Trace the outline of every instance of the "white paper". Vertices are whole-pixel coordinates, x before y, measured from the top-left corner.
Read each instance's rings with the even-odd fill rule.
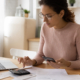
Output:
[[[68,75],[65,69],[47,69],[41,68],[33,67],[30,69],[25,69],[27,70],[34,74],[39,75],[45,75],[43,74],[48,75],[60,75],[58,74],[63,75]]]
[[[0,79],[6,78],[11,76],[9,75],[3,74],[5,75],[1,74],[0,75]]]
[[[37,75],[36,80],[51,80],[53,79],[49,76],[41,75],[39,76],[38,77]]]
[[[37,74],[38,71],[43,69],[44,68],[33,67],[29,69],[25,69],[27,70],[31,73],[33,74]]]
[[[29,78],[36,76],[35,74],[22,75],[21,76],[15,75],[8,71],[7,72],[3,72],[0,76],[0,80],[1,79],[8,77],[14,77],[12,78],[17,79],[18,77],[18,80],[21,80]]]
[[[41,80],[45,79],[48,80],[46,79],[55,80],[80,80],[80,75],[57,75],[49,76],[39,75],[41,76],[37,76],[36,79],[37,80]]]
[[[26,79],[29,80],[36,80],[36,77],[31,77],[33,78]]]
[[[55,75],[59,76],[57,75],[68,75],[65,69],[46,69],[34,67],[30,69],[26,69],[29,71],[34,74],[36,74],[36,78],[31,78],[27,80],[52,80],[51,76]]]
[[[5,78],[10,77],[10,76],[16,78],[14,77],[18,77],[18,76],[13,74],[9,71],[5,72],[4,72],[0,74],[0,79],[1,79]],[[27,67],[24,67],[29,69],[33,67],[34,66],[25,66]],[[19,68],[22,69],[24,68]]]
[[[10,72],[9,71],[1,73],[0,75],[0,79],[7,78],[5,77],[10,77],[10,76],[14,78],[13,80],[80,80],[80,75],[68,75],[65,69],[46,69],[34,67],[33,67],[29,69],[25,69],[29,71],[30,71],[31,74],[27,75],[18,76],[13,74]]]
[[[80,80],[80,75],[67,75],[63,76],[62,75],[58,76],[54,76],[53,75],[52,80]]]
[[[32,68],[34,66],[30,65],[32,66],[25,66],[25,68]]]
[[[70,79],[71,80],[80,80],[80,75],[68,75],[68,76]]]
[[[11,80],[23,80],[25,79],[14,78],[14,79]],[[27,80],[27,79],[26,78],[26,80]]]
[[[51,75],[49,76],[54,75],[68,75],[65,69],[40,69],[42,70],[38,70],[37,74],[40,75]]]
[[[14,80],[26,80],[32,77],[33,77],[37,76],[33,74],[28,74],[30,75],[19,76],[13,79]]]

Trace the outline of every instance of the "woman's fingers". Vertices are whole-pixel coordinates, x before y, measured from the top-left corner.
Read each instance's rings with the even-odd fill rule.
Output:
[[[23,62],[23,58],[18,58],[19,63]]]
[[[23,62],[23,69],[25,66],[25,62]]]
[[[32,65],[32,61],[28,56],[23,58],[18,58],[19,63],[23,63],[23,67],[25,67],[27,65]]]
[[[54,68],[60,68],[60,64],[59,66],[58,64],[51,61],[52,62],[50,62],[53,67],[54,65]]]
[[[55,68],[60,68],[60,64],[59,66],[58,64],[51,61],[49,61],[51,62],[47,61],[49,65],[50,65]]]
[[[28,64],[29,57],[27,56],[28,57],[24,57],[23,60],[23,69],[27,63]]]
[[[23,58],[25,62],[30,59],[28,56]]]
[[[28,59],[30,60],[27,60],[27,64],[25,65],[32,65],[32,60]]]
[[[55,61],[58,63],[63,63],[64,61],[64,59],[60,59]]]
[[[64,66],[69,67],[71,64],[72,63],[63,59],[60,59],[56,61],[60,66]]]

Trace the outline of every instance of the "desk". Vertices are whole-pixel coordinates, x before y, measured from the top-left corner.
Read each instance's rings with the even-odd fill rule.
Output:
[[[80,76],[80,70],[74,70],[70,68],[63,67],[59,69],[65,69],[66,70],[68,74],[79,74]],[[8,58],[4,58],[0,57],[0,59],[5,59],[6,61],[6,59],[10,60],[16,65],[20,68],[22,68],[22,64],[19,64],[17,60],[12,59]],[[42,64],[36,67],[38,67],[48,69],[54,69],[54,68],[47,64]],[[14,78],[10,77],[9,78],[1,79],[4,80],[12,80]],[[4,71],[0,71],[0,73],[2,72],[6,72]]]

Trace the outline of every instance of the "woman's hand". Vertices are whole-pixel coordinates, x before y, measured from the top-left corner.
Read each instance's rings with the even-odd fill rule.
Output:
[[[27,64],[27,66],[34,65],[35,64],[35,60],[31,60],[28,56],[23,58],[18,58],[19,63],[22,63],[23,65],[24,68]]]
[[[63,66],[69,67],[71,64],[72,63],[63,59],[58,59],[60,60],[56,60],[56,62],[49,61],[51,62],[47,61],[49,65],[50,64],[52,67],[56,68],[59,68]]]
[[[55,62],[49,61],[47,61],[48,64],[55,68],[60,68],[60,65]]]

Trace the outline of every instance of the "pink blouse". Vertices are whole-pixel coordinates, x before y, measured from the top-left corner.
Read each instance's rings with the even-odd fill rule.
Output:
[[[75,23],[69,22],[65,27],[60,29],[55,29],[53,26],[52,28],[48,27],[46,23],[43,24],[41,28],[40,39],[40,43],[38,52],[35,58],[37,62],[37,64],[41,64],[43,61],[43,60],[42,56],[45,55],[46,57],[50,57],[56,60],[63,58],[64,59],[71,62],[71,66],[70,66],[71,68],[80,69],[80,25],[79,25]]]

